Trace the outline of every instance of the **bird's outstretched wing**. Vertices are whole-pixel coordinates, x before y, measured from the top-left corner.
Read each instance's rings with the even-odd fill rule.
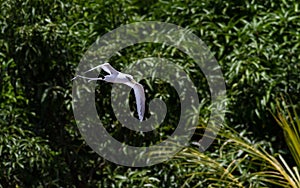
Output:
[[[84,72],[85,73],[89,72],[98,68],[101,68],[102,69],[109,74],[116,74],[120,72],[118,71],[112,67],[109,63],[105,63],[100,65],[99,65],[95,67]]]
[[[71,80],[73,80],[77,78],[78,77],[86,79],[90,80],[87,82],[89,82],[93,80],[103,80],[103,78],[95,78],[87,77],[79,75],[78,75]]]
[[[133,87],[136,100],[137,110],[140,122],[141,121],[143,121],[144,114],[145,110],[145,96],[144,89],[142,85],[138,83],[135,83],[135,85]]]

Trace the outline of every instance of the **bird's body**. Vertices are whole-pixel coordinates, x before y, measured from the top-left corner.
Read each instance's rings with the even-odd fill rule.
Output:
[[[134,89],[134,90],[136,101],[137,109],[140,122],[141,120],[142,122],[145,110],[145,95],[143,86],[134,80],[132,75],[122,73],[116,70],[108,63],[105,63],[100,65],[88,70],[89,71],[83,72],[85,73],[89,72],[95,69],[100,68],[102,69],[110,75],[103,76],[105,77],[103,78],[92,78],[79,75],[78,75],[71,80],[73,80],[79,77],[82,78],[90,80],[88,81],[97,80],[102,80],[107,82],[116,83],[121,83],[126,85]]]

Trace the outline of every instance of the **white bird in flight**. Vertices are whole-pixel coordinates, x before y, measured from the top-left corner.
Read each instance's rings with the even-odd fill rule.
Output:
[[[103,80],[107,82],[116,83],[120,83],[125,84],[132,88],[133,88],[135,96],[137,109],[138,114],[140,122],[141,121],[143,121],[143,118],[145,110],[145,95],[143,86],[134,80],[132,75],[122,73],[113,68],[109,63],[105,63],[100,65],[86,71],[85,73],[89,72],[95,69],[100,68],[102,69],[110,75],[103,76],[105,77],[103,78],[92,78],[79,75],[78,75],[71,80],[73,80],[79,77],[82,78],[90,80],[88,81],[97,80]]]

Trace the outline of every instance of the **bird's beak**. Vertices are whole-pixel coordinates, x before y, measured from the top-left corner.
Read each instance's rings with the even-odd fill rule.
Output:
[[[74,80],[79,77],[77,76],[75,76],[75,77],[70,80],[72,81]]]

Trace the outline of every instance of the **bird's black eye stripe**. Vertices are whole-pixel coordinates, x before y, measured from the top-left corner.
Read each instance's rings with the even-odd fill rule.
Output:
[[[130,81],[133,80],[128,76],[125,77]]]

